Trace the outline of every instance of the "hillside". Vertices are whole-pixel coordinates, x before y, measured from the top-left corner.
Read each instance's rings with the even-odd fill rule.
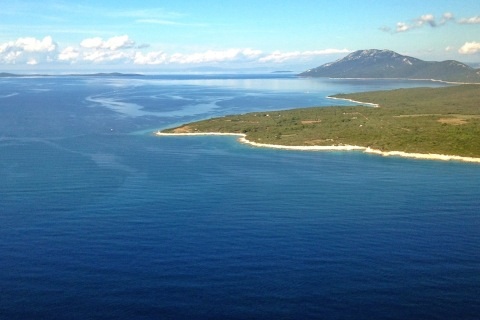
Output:
[[[325,64],[316,68],[305,71],[299,75],[305,77],[355,78],[393,78],[416,79],[432,79],[451,82],[480,83],[480,71],[458,61],[450,60],[439,62],[425,61],[415,58],[399,54],[389,50],[383,50],[372,49],[356,51],[337,61]]]

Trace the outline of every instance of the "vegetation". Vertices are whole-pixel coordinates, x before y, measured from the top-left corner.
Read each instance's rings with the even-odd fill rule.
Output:
[[[396,78],[419,79],[433,79],[452,82],[473,83],[480,83],[480,71],[458,61],[450,60],[440,62],[428,61],[424,61],[413,57],[405,56],[389,50],[381,50],[372,49],[368,50],[358,50],[337,61],[320,66],[306,71],[299,76],[310,77],[358,78]]]
[[[357,145],[387,151],[399,151],[419,153],[429,153],[476,157],[480,157],[480,85],[461,85],[441,88],[417,88],[335,95],[335,97],[379,104],[378,109],[370,106],[338,107],[315,107],[273,112],[257,112],[240,115],[234,115],[197,122],[164,131],[165,132],[206,132],[245,133],[248,140],[263,143],[306,146],[317,145]]]

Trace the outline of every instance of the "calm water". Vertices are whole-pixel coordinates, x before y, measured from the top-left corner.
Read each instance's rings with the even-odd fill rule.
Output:
[[[472,164],[387,158],[355,152],[303,152],[260,149],[237,143],[234,137],[154,137],[151,131],[185,122],[232,113],[332,104],[325,96],[336,93],[416,86],[440,86],[436,83],[405,81],[347,81],[297,78],[284,76],[150,76],[133,78],[60,77],[0,78],[0,319],[402,319],[478,319],[480,305],[480,166]]]

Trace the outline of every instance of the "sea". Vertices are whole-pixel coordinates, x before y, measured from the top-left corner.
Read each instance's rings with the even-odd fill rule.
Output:
[[[217,74],[37,76],[0,78],[0,319],[480,319],[480,165],[455,161],[420,160],[367,154],[357,151],[299,151],[262,148],[239,143],[234,136],[155,137],[155,131],[193,121],[231,114],[258,112],[313,106],[349,105],[353,103],[326,98],[331,94],[425,86],[437,88],[446,84],[431,81],[300,78],[290,74],[221,75]]]

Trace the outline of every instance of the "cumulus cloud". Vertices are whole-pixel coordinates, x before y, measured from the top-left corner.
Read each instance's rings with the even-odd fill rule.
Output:
[[[210,50],[198,52],[167,53],[159,50],[151,50],[148,44],[136,45],[134,41],[125,35],[104,39],[100,37],[85,38],[76,45],[71,45],[61,48],[48,36],[42,39],[30,38],[20,38],[0,45],[0,64],[14,64],[35,65],[45,63],[93,64],[116,64],[147,65],[171,65],[236,63],[241,64],[265,64],[270,63],[275,64],[293,60],[304,61],[311,58],[324,55],[344,53],[350,53],[348,49],[332,49],[285,52],[278,51],[266,53],[260,50],[249,48],[233,48],[222,50]]]
[[[459,24],[480,24],[480,16],[475,16],[473,17],[467,18],[463,18],[458,21]]]
[[[42,39],[38,39],[31,37],[18,38],[17,40],[4,43],[5,44],[0,44],[0,61],[4,63],[26,63],[32,65],[37,64],[42,61],[50,61],[55,60],[58,46],[49,35]]]
[[[77,61],[80,56],[80,52],[78,50],[71,46],[67,47],[59,53],[58,58],[61,61],[68,61],[73,62]]]
[[[166,63],[168,58],[167,54],[163,52],[147,52],[149,53],[136,52],[133,61],[134,64],[141,65],[158,65]]]
[[[407,22],[397,22],[395,28],[393,29],[387,26],[380,27],[379,29],[382,31],[392,33],[400,33],[409,31],[413,29],[421,28],[425,26],[429,26],[433,28],[439,27],[444,25],[450,22],[453,23],[465,25],[468,24],[480,24],[480,16],[472,16],[472,17],[456,19],[453,13],[449,12],[445,12],[438,20],[431,14],[426,14],[414,19],[412,19]]]
[[[91,49],[103,49],[116,50],[121,49],[132,48],[136,43],[130,39],[127,34],[122,36],[118,36],[110,38],[105,41],[99,37],[84,39],[80,44],[81,47]]]
[[[117,61],[130,62],[133,58],[135,54],[124,50],[135,48],[135,42],[130,39],[128,35],[123,35],[121,36],[116,36],[105,40],[99,37],[89,38],[83,40],[80,43],[81,52],[70,49],[70,52],[63,52],[64,61],[71,61],[80,59],[85,62],[98,63],[112,62]]]
[[[20,38],[15,41],[11,41],[0,45],[0,54],[8,51],[35,52],[52,52],[57,49],[57,45],[50,36],[46,36],[41,40],[34,38],[30,37]]]
[[[452,12],[445,12],[442,16],[438,21],[433,14],[426,14],[414,19],[412,19],[407,22],[397,22],[394,30],[392,32],[392,28],[384,26],[379,29],[386,32],[395,33],[400,33],[409,31],[413,29],[421,28],[425,26],[429,26],[433,28],[445,25],[447,22],[456,20]]]
[[[423,24],[428,24],[432,27],[436,27],[437,25],[435,18],[432,14],[431,14],[422,15],[422,16],[416,20],[416,24],[420,26],[425,25]]]
[[[94,37],[96,38],[92,38],[84,39],[80,44],[81,47],[90,49],[101,48],[103,43],[103,42],[102,38],[98,37]]]
[[[472,42],[467,42],[457,51],[461,54],[463,54],[467,55],[480,53],[480,42],[476,42],[474,41]]]
[[[449,21],[454,21],[455,19],[454,14],[450,12],[445,12],[447,13],[444,13],[441,20],[440,21],[440,25],[442,25],[448,22]]]
[[[21,48],[27,52],[51,52],[56,50],[57,48],[57,44],[53,42],[53,40],[51,36],[47,36],[40,40],[33,38],[20,38],[16,41],[15,45],[17,48]]]

